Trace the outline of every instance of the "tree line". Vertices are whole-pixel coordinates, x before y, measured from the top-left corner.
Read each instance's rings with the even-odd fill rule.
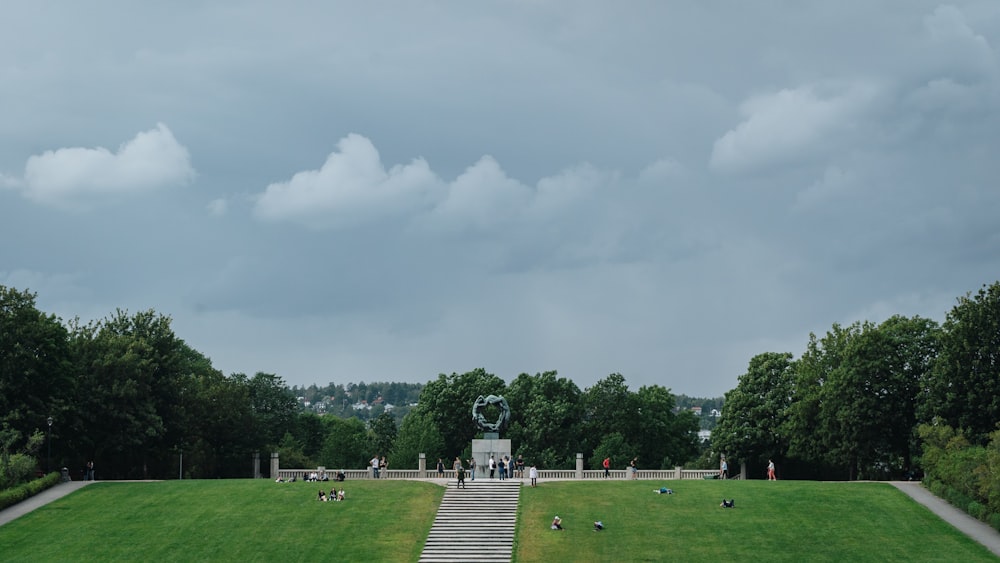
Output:
[[[767,352],[750,359],[747,372],[739,377],[737,387],[725,394],[725,411],[712,436],[712,450],[748,464],[751,475],[762,475],[769,458],[782,468],[786,477],[850,479],[912,478],[920,473],[924,445],[920,435],[922,426],[956,429],[973,446],[986,447],[1000,420],[1000,281],[961,297],[942,324],[920,317],[894,316],[879,324],[864,321],[847,326],[835,325],[821,338],[811,333],[805,351],[795,360],[790,352]]]
[[[37,308],[35,293],[0,286],[0,463],[8,474],[4,483],[14,482],[14,465],[24,474],[29,452],[43,473],[65,466],[77,475],[86,462],[93,460],[100,478],[245,477],[251,475],[251,455],[258,451],[265,473],[270,452],[280,452],[282,467],[363,467],[373,455],[387,455],[392,467],[416,467],[420,452],[429,458],[467,456],[471,439],[480,434],[471,419],[471,407],[478,395],[503,394],[514,411],[503,437],[512,439],[516,452],[542,467],[572,468],[580,451],[594,468],[606,455],[623,466],[635,456],[644,467],[670,467],[698,456],[698,419],[688,411],[675,412],[675,396],[667,389],[653,384],[631,392],[621,374],[612,374],[584,391],[555,372],[519,375],[509,384],[482,369],[440,376],[426,384],[354,384],[290,389],[278,375],[267,373],[225,375],[172,331],[170,318],[151,310],[130,313],[121,309],[98,321],[62,320]],[[355,401],[383,404],[389,399],[405,403],[397,410],[374,409],[367,417],[343,417],[303,407],[306,399],[345,414]]]

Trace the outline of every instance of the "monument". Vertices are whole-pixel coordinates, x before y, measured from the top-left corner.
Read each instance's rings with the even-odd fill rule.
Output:
[[[489,460],[492,455],[497,462],[505,456],[512,458],[511,451],[511,441],[507,439],[500,439],[500,431],[506,428],[510,420],[510,408],[503,396],[489,395],[484,398],[481,394],[472,405],[472,420],[483,433],[483,439],[472,439],[472,456],[476,460],[477,472],[476,478],[489,477]],[[497,412],[495,421],[490,421],[486,415],[491,412]]]

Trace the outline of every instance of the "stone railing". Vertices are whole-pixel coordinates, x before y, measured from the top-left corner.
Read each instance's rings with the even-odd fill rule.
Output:
[[[718,475],[718,470],[688,469],[679,468],[660,470],[638,470],[636,479],[645,480],[665,480],[702,479]],[[569,469],[548,470],[542,469],[537,472],[540,480],[599,480],[604,478],[604,470],[588,470],[580,471]],[[311,474],[316,473],[319,479],[325,474],[331,482],[339,471],[320,468],[314,469],[279,469],[278,474],[282,480],[287,482],[293,477],[298,481],[309,480]],[[380,479],[436,479],[438,474],[436,470],[402,469],[392,469],[381,472]],[[349,469],[343,471],[347,480],[373,479],[372,470],[368,469]],[[621,480],[632,478],[628,469],[614,469],[609,471],[610,478]],[[454,478],[454,472],[446,469],[445,477],[449,479]],[[524,473],[524,479],[528,479],[528,469]],[[485,478],[481,472],[477,477]],[[737,474],[729,478],[739,478]]]

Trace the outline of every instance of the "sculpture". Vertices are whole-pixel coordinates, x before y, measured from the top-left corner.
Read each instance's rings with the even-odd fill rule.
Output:
[[[481,394],[474,403],[472,410],[472,419],[481,430],[491,432],[498,432],[508,424],[510,419],[510,409],[508,403],[502,396],[490,395],[484,398]],[[500,412],[499,416],[495,423],[488,422],[480,411],[488,405],[495,405],[499,408]]]

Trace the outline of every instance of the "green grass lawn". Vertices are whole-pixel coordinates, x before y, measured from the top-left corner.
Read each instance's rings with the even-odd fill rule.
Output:
[[[553,482],[522,490],[515,550],[516,562],[683,561],[997,561],[988,551],[888,484],[694,480],[662,482],[677,494],[659,496],[651,491],[662,483],[647,481]],[[147,483],[96,483],[0,527],[0,561],[406,561],[417,561],[444,491],[439,485],[410,481],[349,481],[344,484],[348,499],[345,503],[321,503],[315,500],[320,483],[277,484],[266,480],[209,480]],[[549,530],[550,520],[558,513],[567,529],[561,533]],[[736,498],[736,509],[719,508],[722,497]],[[606,530],[593,533],[592,521],[603,520]]]
[[[266,480],[193,480],[146,483],[95,483],[0,527],[0,561],[360,561],[417,561],[445,489],[435,484],[407,481],[345,481],[346,502],[320,502],[315,499],[321,484],[328,490],[334,483],[276,483]]]
[[[573,482],[544,483],[536,489],[522,489],[515,560],[520,563],[540,561],[852,561],[997,561],[986,548],[976,543],[890,485],[882,483],[826,483],[799,481],[652,481]],[[548,529],[554,515],[560,516],[566,529],[561,532]],[[660,485],[674,489],[674,495],[657,495],[652,490]],[[722,497],[737,500],[734,510],[719,507]],[[602,520],[605,531],[593,532],[593,521]]]

